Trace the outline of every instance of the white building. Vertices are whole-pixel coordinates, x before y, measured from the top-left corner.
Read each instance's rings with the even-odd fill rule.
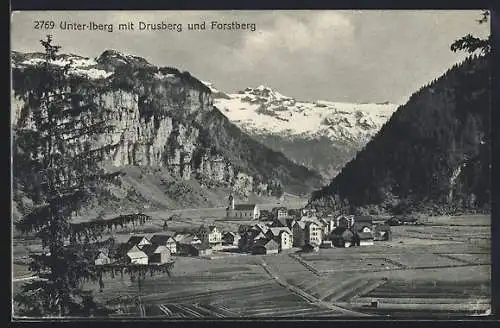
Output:
[[[317,246],[321,245],[323,238],[323,230],[320,224],[315,223],[317,222],[310,221],[306,222],[305,229],[305,240],[306,244],[317,245]]]
[[[230,218],[234,218],[251,220],[255,220],[260,218],[260,211],[259,207],[255,204],[234,204],[234,198],[231,194],[229,197],[229,205],[226,210],[226,216]]]
[[[275,228],[270,228],[267,234],[269,238],[270,238],[276,241],[279,245],[279,249],[280,251],[288,249],[291,249],[293,245],[293,235],[289,228],[283,227],[273,227]]]
[[[148,264],[148,256],[144,251],[140,250],[138,246],[134,245],[132,248],[127,251],[127,257],[128,261],[132,264]]]

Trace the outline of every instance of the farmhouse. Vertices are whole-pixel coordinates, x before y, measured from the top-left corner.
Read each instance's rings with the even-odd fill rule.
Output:
[[[372,232],[373,228],[373,221],[372,217],[368,216],[363,216],[355,218],[354,224],[351,229],[354,235],[355,241],[354,245],[357,246],[369,245],[373,245],[374,236]]]
[[[241,238],[242,237],[238,234],[233,232],[225,232],[222,237],[222,241],[223,245],[228,245],[237,246],[239,245],[239,241]]]
[[[216,226],[211,226],[205,227],[207,226],[202,225],[199,230],[198,232],[198,236],[202,243],[202,244],[209,245],[212,247],[220,247],[222,244],[222,233],[218,230]]]
[[[277,227],[269,229],[268,233],[266,234],[268,238],[273,240],[279,244],[279,250],[280,252],[287,249],[291,249],[293,244],[293,237],[292,233],[289,228]]]
[[[149,263],[154,263],[161,264],[169,262],[171,258],[171,252],[169,248],[168,248],[164,245],[159,245],[151,244],[149,245],[145,245],[142,249],[143,252],[147,254]]]
[[[126,261],[131,264],[148,264],[148,255],[143,251],[136,245],[134,245],[127,251],[126,256],[127,256]]]
[[[209,247],[205,245],[199,244],[192,244],[188,246],[188,254],[186,255],[197,256],[202,256],[211,255],[212,253],[212,249]]]
[[[177,254],[186,256],[187,255],[193,255],[193,254],[198,252],[199,251],[194,252],[194,248],[190,246],[198,246],[202,244],[202,242],[197,236],[189,234],[187,234],[182,236],[177,243]],[[206,247],[210,247],[207,244]],[[176,235],[174,238],[177,237]]]
[[[273,254],[277,254],[279,251],[279,244],[277,243],[273,240],[261,239],[263,240],[259,240],[259,242],[255,243],[252,248],[252,254],[257,255]]]
[[[112,262],[110,258],[107,250],[104,249],[96,251],[92,251],[88,253],[88,258],[94,261],[94,265],[102,265],[109,264]]]
[[[151,237],[150,241],[152,244],[165,246],[170,250],[171,254],[175,254],[177,250],[177,243],[175,239],[171,236],[169,235],[156,234]]]
[[[229,197],[229,204],[226,210],[226,215],[228,218],[249,219],[247,220],[259,219],[260,215],[260,210],[256,204],[235,204],[234,199],[231,194]]]

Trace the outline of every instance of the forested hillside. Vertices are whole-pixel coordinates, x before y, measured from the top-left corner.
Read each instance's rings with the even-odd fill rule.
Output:
[[[347,205],[352,209],[362,207],[373,212],[378,211],[390,211],[394,212],[417,210],[431,213],[449,213],[479,211],[488,211],[490,202],[490,95],[489,91],[490,73],[487,56],[471,56],[461,63],[454,66],[439,78],[412,95],[407,103],[399,108],[371,141],[357,155],[328,186],[313,193],[311,200],[312,205],[333,207]]]

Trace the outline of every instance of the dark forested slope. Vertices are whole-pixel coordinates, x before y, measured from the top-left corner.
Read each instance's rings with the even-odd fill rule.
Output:
[[[403,208],[444,213],[463,211],[488,210],[490,201],[490,95],[489,91],[490,73],[487,57],[474,56],[453,67],[442,76],[412,95],[407,103],[400,107],[374,138],[357,155],[328,186],[313,193],[311,200],[312,205],[332,207],[347,203],[354,207],[371,206],[381,210],[394,210]]]

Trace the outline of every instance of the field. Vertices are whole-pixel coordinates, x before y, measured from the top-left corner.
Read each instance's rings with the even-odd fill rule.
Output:
[[[439,317],[466,316],[488,313],[490,307],[491,287],[490,230],[487,219],[479,217],[449,218],[453,224],[444,225],[442,218],[422,226],[403,226],[393,227],[393,239],[388,242],[377,242],[372,246],[348,248],[321,249],[316,253],[295,253],[260,256],[245,255],[233,256],[216,256],[212,259],[177,257],[171,277],[165,276],[148,277],[139,287],[137,282],[132,283],[126,278],[106,278],[103,292],[98,292],[96,285],[88,284],[98,298],[117,310],[117,316],[138,316],[179,318],[188,317],[313,317],[324,316],[331,317],[368,315],[402,317]],[[178,221],[169,221],[169,229],[181,229],[187,226],[193,227],[202,222],[197,219],[182,219]],[[15,275],[24,276],[25,272],[22,266],[16,264]],[[239,222],[218,222],[228,229]],[[117,238],[128,239],[128,233],[121,233]]]
[[[164,276],[149,278],[142,283],[140,291],[137,283],[131,283],[127,280],[113,280],[105,281],[106,286],[103,293],[98,293],[100,298],[109,302],[113,300],[140,298],[147,316],[151,315],[175,318],[182,317],[195,317],[288,316],[335,316],[340,314],[330,309],[323,308],[308,302],[276,282],[261,266],[262,261],[272,261],[272,256],[243,256],[218,260],[210,260],[194,258],[178,258],[170,278]],[[123,306],[122,312],[131,310]]]

